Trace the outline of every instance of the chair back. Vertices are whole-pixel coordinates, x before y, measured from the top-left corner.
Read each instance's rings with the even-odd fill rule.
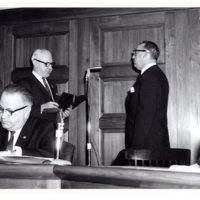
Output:
[[[125,157],[128,161],[128,165],[137,166],[145,166],[164,167],[168,167],[172,165],[190,165],[190,150],[188,149],[180,149],[173,148],[169,149],[159,149],[155,150],[149,149],[127,149],[125,153]]]
[[[53,70],[49,77],[47,79],[56,84],[60,84],[65,83],[69,80],[69,68],[65,65],[56,65]],[[24,67],[22,68],[16,68],[12,71],[11,75],[11,79],[13,83],[17,83],[18,82],[22,79],[28,76],[32,73],[32,68],[30,67]]]
[[[74,145],[68,142],[64,141],[63,140],[62,145],[60,152],[60,159],[70,161],[71,163],[73,162],[73,158],[75,147]]]

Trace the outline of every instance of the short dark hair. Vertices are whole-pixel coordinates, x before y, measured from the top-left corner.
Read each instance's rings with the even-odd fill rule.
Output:
[[[19,93],[22,97],[24,101],[31,104],[32,106],[33,102],[33,97],[30,91],[24,87],[19,84],[10,84],[6,86],[3,90],[1,94],[1,97],[4,92],[12,94],[17,93]]]
[[[155,43],[151,41],[144,41],[140,43],[143,44],[144,44],[144,48],[148,50],[150,52],[153,59],[157,60],[160,54],[160,52],[159,48],[156,43]]]

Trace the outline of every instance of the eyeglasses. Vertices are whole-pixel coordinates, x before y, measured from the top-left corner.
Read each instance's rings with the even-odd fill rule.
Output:
[[[33,60],[37,60],[35,61],[42,63],[47,67],[54,67],[55,66],[55,62],[44,62],[40,60],[36,59]]]
[[[5,112],[7,116],[10,116],[8,117],[12,116],[12,114],[25,108],[29,106],[27,105],[22,107],[21,107],[17,109],[13,110],[6,109],[0,106],[0,114],[3,114]]]
[[[137,55],[137,52],[149,52],[146,50],[134,49],[132,53],[131,52],[131,56]]]

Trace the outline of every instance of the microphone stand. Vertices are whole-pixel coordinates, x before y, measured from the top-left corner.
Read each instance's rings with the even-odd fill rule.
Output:
[[[87,76],[87,72],[89,73],[91,72],[86,71],[85,77],[84,80],[85,85],[84,85],[86,100],[86,164],[87,166],[91,166],[91,145],[92,147],[91,143],[90,138],[91,125],[89,117],[90,108],[88,100],[88,90],[89,80],[89,76]]]
[[[61,108],[58,113],[59,116],[57,116],[57,122],[56,137],[56,159],[59,159],[61,146],[62,146],[63,133],[64,127],[64,125],[63,112]]]

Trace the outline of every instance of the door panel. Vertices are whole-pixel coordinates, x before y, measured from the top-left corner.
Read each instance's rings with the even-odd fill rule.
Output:
[[[103,102],[103,113],[124,113],[125,111],[124,104],[124,100],[126,96],[127,92],[127,89],[131,87],[133,83],[133,81],[110,81],[108,82],[104,81],[104,85],[103,96],[104,97]]]
[[[13,29],[14,41],[14,53],[15,57],[14,62],[14,66],[15,68],[22,67],[30,67],[30,58],[34,50],[39,48],[40,49],[44,48],[50,50],[52,54],[54,61],[59,65],[67,65],[68,67],[68,52],[69,52],[68,48],[69,44],[68,23],[62,22],[64,23],[59,23],[60,26],[58,26],[53,23],[39,23],[16,27]],[[58,85],[58,89],[59,93],[63,92],[68,90],[68,84],[66,83],[64,84],[60,84]],[[63,26],[66,25],[65,27]]]
[[[156,42],[160,48],[161,54],[159,58],[159,63],[164,63],[164,39],[163,41],[164,31],[163,24],[160,24],[156,25],[140,26],[126,27],[120,28],[102,29],[103,50],[102,53],[102,62],[107,63],[113,63],[120,62],[118,63],[127,62],[130,60],[130,53],[132,52],[133,48],[136,48],[139,43],[144,40],[148,40]]]
[[[99,36],[93,42],[96,42],[101,45],[96,47],[100,49],[100,55],[92,55],[93,62],[100,57],[100,63],[102,69],[99,75],[101,82],[101,87],[96,84],[91,84],[92,90],[96,90],[100,100],[98,104],[90,110],[91,115],[94,111],[93,109],[100,110],[99,114],[90,118],[93,126],[93,137],[99,138],[99,141],[94,143],[99,144],[96,148],[100,155],[102,165],[110,165],[113,160],[116,156],[118,152],[124,148],[124,140],[125,112],[124,103],[127,92],[134,82],[138,74],[131,69],[130,56],[133,49],[137,47],[138,44],[144,40],[150,40],[156,42],[160,48],[161,54],[158,62],[162,67],[163,71],[165,71],[165,53],[164,14],[162,13],[153,14],[126,15],[109,17],[105,17],[97,20],[94,29],[94,21],[91,33]],[[96,158],[93,156],[92,164],[96,163]],[[96,99],[95,94],[92,94],[91,98]],[[95,48],[94,52],[99,52]],[[94,47],[95,45],[92,43],[91,46]],[[95,128],[98,124],[100,126]],[[97,29],[99,33],[97,34]]]
[[[104,132],[103,135],[103,147],[104,152],[103,159],[103,163],[111,163],[112,159],[110,158],[114,158],[118,155],[116,154],[125,147],[122,141],[124,141],[125,140],[124,135],[122,132],[118,132],[117,130],[114,132]]]

